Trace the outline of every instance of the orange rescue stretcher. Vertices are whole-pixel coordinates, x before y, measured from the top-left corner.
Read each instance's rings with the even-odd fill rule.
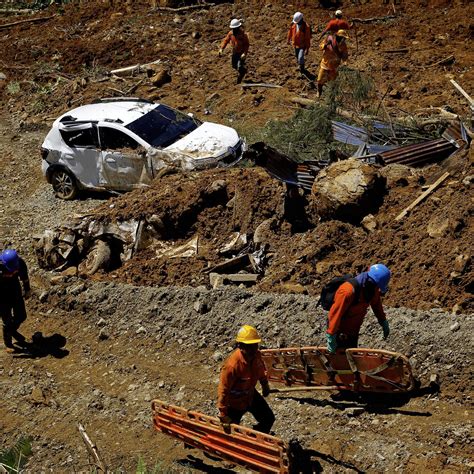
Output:
[[[289,348],[261,350],[262,357],[268,373],[268,379],[271,384],[280,383],[290,388],[272,390],[271,392],[305,390],[347,390],[357,392],[399,393],[405,393],[414,389],[417,385],[417,381],[413,375],[410,363],[407,357],[399,353],[376,349],[354,348],[344,350],[340,349],[334,354],[329,353],[325,347],[303,347],[299,348]]]
[[[288,474],[290,471],[288,449],[286,445],[281,439],[235,424],[231,424],[229,433],[225,432],[218,418],[205,415],[195,411],[190,411],[183,408],[171,405],[159,400],[153,400],[152,405],[154,426],[158,431],[178,439],[188,445],[192,446],[212,455],[260,473]]]

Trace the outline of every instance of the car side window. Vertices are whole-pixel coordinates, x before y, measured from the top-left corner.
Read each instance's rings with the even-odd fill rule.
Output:
[[[127,149],[131,149],[136,150],[140,146],[138,142],[121,131],[113,128],[105,127],[100,127],[99,132],[101,147],[103,149],[112,150]]]
[[[76,148],[98,148],[97,128],[94,124],[92,127],[81,129],[63,129],[59,131],[64,141],[68,146]]]

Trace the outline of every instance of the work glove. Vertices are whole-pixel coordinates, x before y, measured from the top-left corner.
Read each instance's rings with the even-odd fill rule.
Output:
[[[382,327],[383,331],[383,338],[386,339],[387,339],[390,333],[390,329],[388,320],[385,320],[380,323]]]
[[[246,55],[244,52],[240,57],[241,60],[245,60],[246,56]]]
[[[231,426],[232,420],[229,416],[225,415],[220,415],[219,418],[224,431],[225,432],[228,434],[231,432]]]
[[[326,333],[327,344],[327,348],[328,352],[333,354],[336,352],[337,344],[336,337],[337,336]]]
[[[261,383],[262,391],[262,395],[265,399],[270,393],[270,387],[268,381],[263,381]]]

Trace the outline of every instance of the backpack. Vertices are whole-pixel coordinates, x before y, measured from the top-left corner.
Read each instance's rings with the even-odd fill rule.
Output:
[[[345,275],[343,276],[334,278],[323,286],[321,290],[320,299],[317,305],[321,305],[323,309],[329,311],[334,302],[335,293],[338,289],[343,283],[348,282],[353,286],[355,293],[355,302],[358,301],[360,293],[360,285],[357,280],[349,275]]]

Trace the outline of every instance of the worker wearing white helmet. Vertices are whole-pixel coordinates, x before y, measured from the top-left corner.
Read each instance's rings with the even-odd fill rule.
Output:
[[[238,71],[237,83],[241,82],[246,72],[245,61],[249,48],[249,40],[247,35],[243,30],[242,25],[242,21],[238,19],[232,19],[229,26],[230,30],[222,42],[219,51],[219,55],[221,55],[228,44],[230,43],[232,47],[232,52],[231,61],[232,67]]]
[[[326,28],[322,32],[319,39],[321,39],[327,33],[335,33],[340,30],[348,30],[352,28],[352,26],[349,22],[342,18],[344,13],[340,10],[336,10],[335,14],[335,18],[330,20],[327,24]]]
[[[287,37],[287,43],[292,45],[294,48],[296,57],[301,73],[305,73],[305,55],[308,54],[311,43],[311,28],[304,20],[304,15],[300,12],[296,12],[293,17],[293,20],[290,26]]]

